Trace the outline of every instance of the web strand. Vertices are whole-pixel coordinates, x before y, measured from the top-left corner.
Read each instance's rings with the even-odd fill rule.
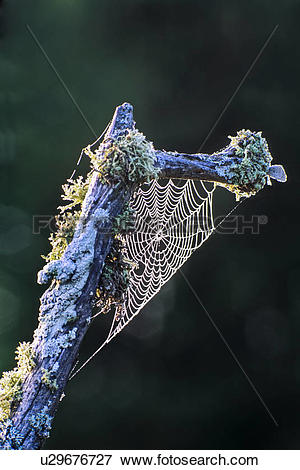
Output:
[[[69,179],[72,180],[74,177],[76,173],[81,162],[82,158],[84,154],[84,149],[82,149],[78,159],[75,167]],[[101,134],[90,146],[91,148],[93,147],[100,142],[103,137],[108,129],[112,121],[110,120],[105,128]]]

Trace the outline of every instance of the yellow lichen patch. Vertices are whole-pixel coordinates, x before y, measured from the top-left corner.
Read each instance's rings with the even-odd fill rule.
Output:
[[[50,253],[46,256],[41,256],[48,262],[60,259],[68,245],[73,238],[76,226],[77,223],[80,217],[81,211],[74,211],[72,212],[62,212],[55,217],[55,221],[57,229],[55,233],[51,233],[49,239],[52,249]]]
[[[68,245],[72,241],[77,223],[80,217],[83,202],[85,198],[88,188],[91,176],[91,171],[85,179],[81,176],[76,180],[69,179],[67,183],[62,186],[63,190],[62,199],[66,201],[70,201],[70,203],[63,206],[58,206],[59,213],[55,218],[56,232],[50,234],[49,240],[52,247],[51,252],[46,256],[41,256],[48,262],[60,259]]]
[[[17,366],[12,370],[8,372],[4,372],[0,381],[0,422],[2,422],[9,418],[13,406],[21,399],[23,382],[27,374],[32,370],[35,365],[32,351],[31,344],[26,342],[21,342],[16,350],[16,354],[15,358],[17,362]]]
[[[87,178],[84,180],[82,176],[81,176],[75,180],[69,179],[67,183],[62,186],[64,192],[61,196],[63,200],[72,201],[67,205],[63,206],[59,206],[59,211],[64,212],[72,208],[75,206],[79,205],[81,206],[87,192],[90,180],[91,174],[88,174]]]
[[[54,391],[58,389],[58,385],[55,376],[53,379],[52,375],[53,376],[52,372],[47,369],[42,368],[42,375],[41,380],[50,390]]]

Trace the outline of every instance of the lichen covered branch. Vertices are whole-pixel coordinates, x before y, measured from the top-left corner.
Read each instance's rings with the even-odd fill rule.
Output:
[[[79,347],[91,321],[92,306],[99,303],[104,313],[113,305],[122,306],[123,297],[129,283],[132,261],[125,258],[121,235],[134,227],[134,214],[130,206],[131,196],[138,186],[157,178],[197,179],[216,182],[233,192],[239,197],[253,195],[273,178],[285,182],[286,176],[282,166],[271,164],[272,159],[266,141],[259,132],[239,131],[236,137],[231,137],[229,145],[221,151],[211,155],[201,154],[193,155],[155,150],[152,143],[134,127],[132,105],[125,103],[116,109],[112,122],[102,142],[95,148],[89,146],[83,151],[90,158],[91,169],[87,176],[68,181],[63,187],[63,200],[67,203],[59,208],[59,213],[56,219],[57,231],[50,236],[51,251],[45,258],[47,263],[38,275],[38,283],[50,285],[41,298],[38,327],[35,331],[32,343],[21,343],[16,352],[17,366],[12,371],[4,373],[0,382],[0,449],[39,449],[49,435],[53,419],[78,353]]]
[[[248,197],[255,194],[264,187],[266,183],[271,185],[270,178],[283,182],[286,182],[286,175],[282,165],[271,165],[272,157],[270,153],[266,139],[262,137],[261,132],[252,132],[249,130],[240,130],[235,137],[230,137],[230,144],[222,150],[212,154],[189,154],[156,150],[157,164],[160,178],[189,179],[208,181],[214,182],[225,187],[232,192],[236,194],[237,198],[242,197]]]

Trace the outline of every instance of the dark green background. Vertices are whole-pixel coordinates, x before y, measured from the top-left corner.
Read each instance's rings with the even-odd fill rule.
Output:
[[[43,289],[36,284],[36,273],[43,265],[40,254],[48,251],[47,230],[38,235],[32,235],[32,215],[54,214],[60,201],[61,184],[69,177],[81,148],[95,139],[25,27],[28,22],[98,135],[111,117],[115,106],[125,101],[133,103],[138,128],[159,148],[196,152],[276,24],[279,28],[205,145],[203,151],[212,152],[228,144],[227,136],[242,128],[261,130],[268,139],[275,162],[285,164],[289,179],[287,184],[276,183],[241,205],[236,212],[246,216],[267,214],[268,222],[258,235],[215,235],[185,264],[184,271],[278,422],[276,427],[180,275],[176,275],[138,318],[68,385],[47,444],[48,449],[117,448],[215,448],[236,449],[259,448],[297,448],[299,444],[299,390],[300,378],[299,333],[300,320],[298,228],[299,66],[299,1],[244,1],[64,0],[40,1],[26,0],[1,2],[0,77],[0,196],[0,369],[5,370],[14,367],[13,352],[19,340],[30,340],[37,323],[38,301]],[[82,347],[81,358],[86,358],[99,344],[105,333],[106,321],[99,319],[90,331]],[[235,204],[233,196],[223,189],[217,189],[216,212],[222,214]]]

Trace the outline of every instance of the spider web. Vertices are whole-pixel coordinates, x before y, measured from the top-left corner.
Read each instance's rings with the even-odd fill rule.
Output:
[[[72,378],[107,344],[125,327],[160,290],[163,285],[169,280],[191,255],[198,248],[204,243],[215,230],[213,218],[213,194],[217,185],[200,182],[196,185],[192,180],[188,180],[183,183],[179,181],[169,180],[165,182],[154,180],[150,183],[143,185],[135,194],[131,202],[131,206],[134,210],[136,219],[135,228],[132,232],[123,236],[125,244],[126,256],[134,266],[131,272],[129,286],[124,294],[124,300],[121,311],[116,308],[110,330],[106,339],[96,351],[80,367],[71,377]]]
[[[171,179],[163,186],[155,180],[144,188],[139,190],[131,203],[136,215],[136,224],[134,232],[128,235],[124,236],[128,259],[132,261],[135,265],[130,277],[130,284],[125,294],[124,303],[120,314],[115,316],[106,342],[108,342],[122,330],[160,290],[163,285],[168,281],[185,262],[197,248],[201,246],[214,230],[212,206],[212,197],[214,186],[210,191],[202,182],[201,187],[203,194],[199,193],[193,181],[189,180],[179,187]]]

